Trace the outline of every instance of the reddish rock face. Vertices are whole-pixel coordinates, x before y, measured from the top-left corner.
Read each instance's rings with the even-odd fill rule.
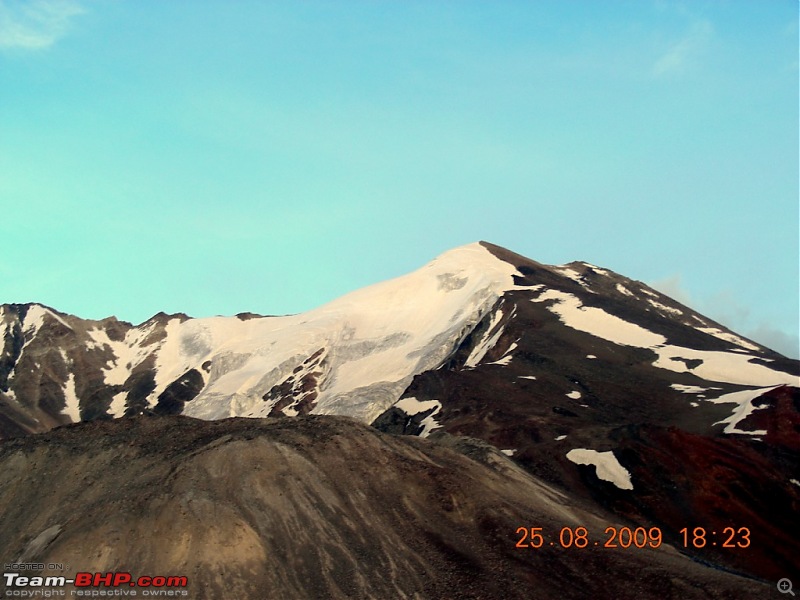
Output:
[[[797,515],[800,508],[800,487],[790,482],[800,458],[797,452],[748,439],[712,437],[689,433],[674,427],[664,428],[650,425],[630,428],[614,432],[620,448],[617,455],[637,483],[638,493],[629,497],[612,493],[600,486],[587,482],[591,495],[601,504],[626,517],[660,526],[670,541],[698,559],[767,580],[778,580],[796,567],[800,544],[797,537]]]

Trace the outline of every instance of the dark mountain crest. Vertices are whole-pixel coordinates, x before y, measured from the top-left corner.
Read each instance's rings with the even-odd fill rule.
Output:
[[[261,315],[256,313],[250,312],[241,312],[234,315],[238,318],[243,321],[254,319],[261,318],[266,315]]]
[[[193,318],[181,312],[175,313],[168,313],[160,311],[136,327],[140,328],[154,324],[165,325],[173,319],[177,319],[181,322],[184,322]]]

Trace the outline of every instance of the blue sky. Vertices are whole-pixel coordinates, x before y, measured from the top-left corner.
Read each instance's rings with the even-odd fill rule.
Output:
[[[37,301],[86,318],[117,317],[138,323],[160,310],[203,316],[249,311],[277,315],[307,310],[356,288],[409,272],[450,248],[483,238],[550,265],[582,259],[652,284],[738,331],[789,355],[798,356],[799,271],[798,157],[798,7],[796,1],[588,2],[263,2],[58,0],[0,1],[0,302]]]

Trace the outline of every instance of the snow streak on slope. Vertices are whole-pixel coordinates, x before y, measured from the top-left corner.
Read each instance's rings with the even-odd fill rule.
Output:
[[[656,301],[652,299],[648,299],[648,303],[652,306],[656,308],[661,311],[667,312],[674,315],[682,315],[683,311],[666,305]]]
[[[734,334],[724,332],[717,328],[711,327],[697,327],[698,330],[723,340],[740,346],[748,350],[757,351],[760,349],[753,344]]]
[[[509,346],[502,357],[495,361],[486,364],[506,366],[510,363],[513,357],[513,352],[518,346],[519,338]]]
[[[752,403],[753,400],[773,388],[762,388],[753,390],[746,390],[725,394],[709,401],[716,403],[735,403],[737,407],[732,415],[726,419],[714,424],[726,424],[724,431],[726,433],[735,433],[753,435],[766,435],[768,431],[764,430],[749,431],[743,430],[738,427],[739,423],[748,417],[756,408]]]
[[[671,384],[670,387],[685,394],[690,393],[695,394],[699,394],[708,391],[708,389],[721,389],[719,388],[705,388],[697,386],[686,385],[678,384]]]
[[[503,311],[499,308],[492,316],[489,326],[481,339],[475,346],[465,362],[465,366],[469,368],[473,368],[477,366],[489,350],[494,347],[504,331],[504,327],[497,327],[503,316]]]
[[[68,373],[68,379],[64,386],[65,406],[61,413],[69,416],[72,422],[80,422],[80,417],[79,400],[76,393],[75,386],[75,376],[73,372]]]
[[[616,286],[617,291],[618,291],[624,295],[632,297],[636,296],[624,286],[621,284],[617,283]]]
[[[621,345],[640,347],[649,347],[666,343],[666,338],[610,314],[598,308],[584,306],[578,298],[571,294],[552,289],[540,294],[533,302],[556,301],[548,308],[553,312],[568,326],[580,330]]]
[[[75,388],[75,374],[70,368],[70,361],[65,351],[61,348],[60,354],[68,373],[68,377],[63,389],[65,405],[61,413],[69,416],[72,422],[80,422],[80,417],[79,399]]]
[[[24,330],[27,332],[31,331],[34,333],[39,330],[44,323],[45,317],[47,316],[57,321],[64,326],[70,329],[72,329],[70,325],[53,311],[44,306],[37,304],[32,304],[28,309],[25,319],[25,325]]]

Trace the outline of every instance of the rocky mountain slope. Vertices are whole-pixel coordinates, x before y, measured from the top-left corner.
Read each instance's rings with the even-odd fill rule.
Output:
[[[763,597],[772,586],[696,563],[665,543],[657,548],[554,547],[518,548],[519,528],[542,527],[551,541],[563,527],[586,527],[600,541],[606,528],[624,524],[532,476],[488,444],[466,440],[431,440],[387,435],[346,418],[309,416],[282,420],[230,419],[210,423],[182,417],[146,417],[73,425],[40,435],[14,439],[0,446],[0,504],[5,507],[0,542],[10,561],[60,564],[87,572],[127,571],[136,576],[186,576],[192,599],[388,599],[656,598],[671,599]],[[44,568],[40,573],[61,575],[63,571]]]

